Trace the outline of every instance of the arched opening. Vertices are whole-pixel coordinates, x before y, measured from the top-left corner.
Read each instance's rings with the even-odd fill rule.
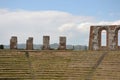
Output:
[[[101,33],[101,46],[107,46],[107,31],[106,30],[102,30]]]
[[[118,46],[120,46],[120,29],[118,32]]]

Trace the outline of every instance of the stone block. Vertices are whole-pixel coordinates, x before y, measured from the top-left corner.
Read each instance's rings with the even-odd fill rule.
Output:
[[[65,50],[66,48],[66,37],[62,36],[59,38],[59,48],[57,49],[61,50]]]
[[[43,45],[42,49],[45,50],[49,50],[50,48],[50,36],[43,36]]]
[[[26,49],[29,50],[33,50],[33,37],[29,37],[26,41]]]
[[[17,49],[17,37],[16,36],[12,36],[10,40],[10,49]]]

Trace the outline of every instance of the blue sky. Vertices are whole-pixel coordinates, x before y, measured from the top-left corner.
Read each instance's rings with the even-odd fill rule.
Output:
[[[25,43],[25,39],[26,41],[27,37],[32,36],[35,38],[34,43],[42,43],[42,37],[40,37],[40,39],[37,37],[44,35],[48,35],[52,36],[51,41],[52,39],[51,43],[58,42],[58,39],[53,39],[55,38],[59,38],[60,35],[68,36],[69,42],[68,40],[68,44],[77,44],[88,45],[89,29],[88,25],[101,24],[119,24],[120,16],[120,9],[119,11],[120,5],[120,0],[0,0],[0,19],[1,17],[0,29],[4,29],[3,30],[0,34],[2,34],[5,36],[1,37],[3,39],[0,43],[7,44],[9,44],[9,38],[13,35],[15,35],[19,37],[19,42],[21,43]],[[48,21],[48,25],[44,24],[44,21]],[[10,28],[10,32],[8,29],[7,35],[6,32],[5,28],[9,29]],[[79,37],[79,33],[84,36],[81,36]],[[40,33],[40,35],[39,36],[35,36]],[[76,41],[74,40],[76,37]],[[56,35],[54,34],[55,32],[56,34]],[[84,38],[81,39],[81,38],[82,37]],[[30,27],[26,27],[27,26],[28,26]],[[87,42],[82,42],[85,41]],[[25,29],[25,33],[24,31]]]
[[[37,10],[54,10],[63,11],[71,13],[75,15],[93,16],[98,17],[98,18],[108,20],[108,19],[113,20],[117,19],[119,18],[114,16],[114,19],[112,14],[117,15],[118,15],[120,11],[119,12],[119,8],[120,0],[1,0],[0,3],[0,8],[7,8],[11,10],[14,10],[21,9],[34,11]]]

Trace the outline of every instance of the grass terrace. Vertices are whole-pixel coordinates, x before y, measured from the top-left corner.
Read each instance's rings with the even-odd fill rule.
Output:
[[[0,50],[0,80],[120,80],[120,52],[118,51],[83,51],[57,50],[53,51],[55,50],[33,51],[15,50]]]

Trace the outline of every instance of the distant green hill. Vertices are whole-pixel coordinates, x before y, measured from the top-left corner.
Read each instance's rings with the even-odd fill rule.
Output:
[[[66,45],[66,49],[68,49],[73,50],[71,49],[76,50],[87,50],[89,48],[85,45]],[[56,49],[54,50],[58,49],[59,45],[60,44],[55,43],[54,44],[50,44],[51,49]],[[26,49],[26,44],[19,44],[17,45],[18,49]],[[40,49],[41,51],[42,47],[42,44],[34,44],[34,49]],[[10,48],[9,45],[4,45],[5,49],[9,49]]]

